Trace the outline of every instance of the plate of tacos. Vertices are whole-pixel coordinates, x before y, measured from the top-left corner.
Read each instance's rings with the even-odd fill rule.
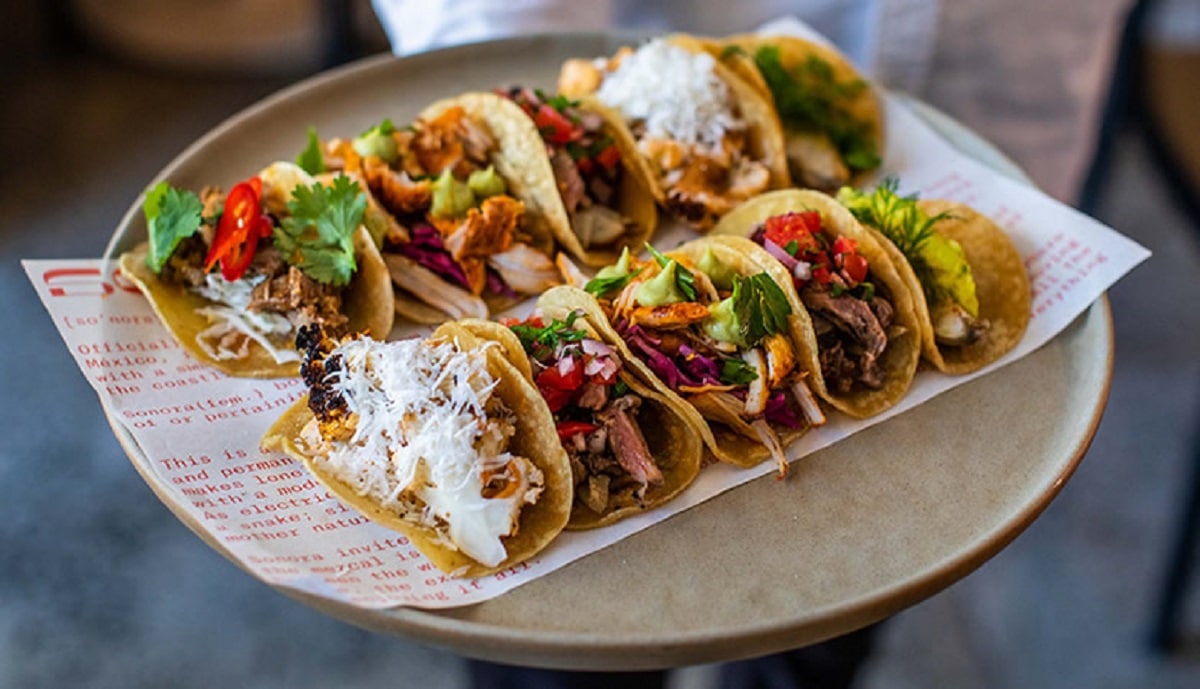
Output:
[[[884,414],[908,389],[919,367],[950,373],[988,365],[1023,329],[1010,256],[972,209],[856,188],[877,166],[884,140],[877,94],[831,55],[784,39],[579,35],[498,40],[413,56],[365,60],[296,85],[229,119],[179,155],[125,217],[110,245],[177,339],[199,359],[234,376],[302,376],[307,394],[263,435],[298,458],[332,492],[366,516],[410,537],[447,577],[493,572],[534,556],[561,532],[620,527],[686,496],[711,471],[770,466],[770,475],[689,507],[666,521],[486,602],[457,610],[363,609],[283,588],[281,592],[355,624],[503,662],[572,668],[652,668],[747,657],[821,640],[883,618],[944,588],[986,561],[1033,521],[1077,466],[1099,419],[1111,366],[1111,322],[1105,301],[1032,355],[792,464],[783,455],[788,442],[836,419]],[[473,431],[455,439],[466,462],[417,463],[393,486],[363,448],[395,441],[371,433],[399,405],[412,405],[410,419],[446,418]],[[113,428],[154,493],[210,546],[229,553],[179,505],[122,425]],[[848,99],[819,117],[787,100],[797,84]],[[952,122],[930,117],[937,130],[974,156],[995,160],[993,148]],[[400,458],[408,445],[447,442],[440,425],[415,423],[405,441],[382,454]],[[680,100],[664,110],[646,104],[648,73]],[[399,370],[433,381],[418,391],[385,382]],[[937,237],[907,247],[895,227]],[[973,290],[945,264],[970,268]],[[389,388],[401,397],[382,403],[375,395]],[[237,299],[280,303],[273,311]],[[690,75],[685,89],[664,76]],[[434,488],[456,485],[452,500]],[[275,299],[293,281],[297,293]]]

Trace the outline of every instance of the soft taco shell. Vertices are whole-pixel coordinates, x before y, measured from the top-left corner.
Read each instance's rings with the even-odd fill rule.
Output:
[[[989,326],[975,342],[962,346],[943,346],[936,342],[932,320],[924,291],[916,274],[903,254],[880,233],[872,231],[889,253],[915,298],[915,305],[921,326],[922,356],[939,370],[951,374],[962,374],[977,370],[1001,357],[1021,340],[1031,316],[1031,291],[1028,277],[1022,258],[1005,233],[991,220],[968,206],[945,200],[923,200],[918,202],[919,207],[929,218],[945,212],[949,216],[934,225],[935,231],[958,242],[963,250],[975,281],[979,308],[979,317],[988,321]]]
[[[642,401],[637,418],[652,457],[663,475],[663,484],[648,487],[640,505],[631,496],[632,489],[619,494],[622,503],[599,515],[580,501],[574,501],[567,530],[596,528],[657,507],[679,494],[694,480],[700,470],[704,447],[685,411],[686,403],[674,395],[669,397],[653,390],[627,369],[618,375]],[[464,320],[457,322],[460,326],[484,339],[499,343],[509,360],[533,384],[531,366],[517,336],[507,327],[491,321]],[[581,307],[574,305],[581,295],[590,299],[586,292],[568,287],[558,287],[546,292],[537,304],[547,319],[563,319]],[[584,328],[596,339],[604,342],[604,338],[586,318],[576,321],[576,326]]]
[[[892,406],[902,398],[914,379],[921,351],[921,330],[911,287],[906,283],[883,247],[848,211],[831,197],[820,192],[805,190],[783,190],[761,195],[743,204],[726,215],[713,231],[714,239],[723,242],[732,241],[722,235],[734,238],[737,246],[751,245],[760,250],[755,256],[764,256],[789,278],[782,285],[794,307],[804,312],[802,332],[797,338],[800,354],[813,372],[814,391],[829,404],[846,414],[858,418],[873,416]],[[844,236],[858,242],[858,253],[868,261],[872,281],[887,288],[894,308],[894,323],[888,334],[888,345],[880,359],[886,378],[883,388],[875,390],[860,386],[843,395],[828,389],[820,372],[817,339],[809,317],[786,269],[765,251],[748,239],[755,227],[770,217],[793,211],[815,210],[821,214],[823,228],[833,236]]]
[[[717,39],[702,40],[703,47],[763,96],[774,110],[774,98],[753,57],[758,50],[765,46],[778,46],[780,63],[789,73],[812,58],[817,58],[830,66],[834,80],[838,83],[851,83],[857,81],[867,81],[848,59],[834,48],[793,36],[763,36],[755,34],[740,34]],[[881,157],[884,153],[885,133],[882,103],[875,88],[868,81],[865,89],[839,103],[854,121],[863,123],[867,128],[867,134]],[[851,177],[851,184],[856,185],[870,174],[871,170],[862,170]],[[787,123],[782,121],[785,142],[792,136]],[[741,51],[731,50],[736,45]]]
[[[301,430],[314,416],[307,407],[307,395],[285,411],[267,431],[260,442],[263,449],[281,452],[301,461],[309,471],[343,502],[382,526],[404,534],[440,570],[457,576],[478,577],[502,570],[528,559],[546,547],[562,530],[568,520],[572,496],[571,472],[568,459],[559,442],[548,409],[538,394],[497,348],[487,348],[488,371],[498,380],[496,392],[516,417],[516,430],[508,448],[516,455],[527,457],[544,473],[544,489],[538,501],[522,509],[517,533],[505,541],[507,558],[495,567],[485,566],[459,551],[446,548],[432,528],[416,525],[400,518],[339,480],[322,472],[300,437]],[[480,340],[451,322],[440,327],[431,337],[454,341],[461,348],[472,349],[481,346]]]
[[[770,174],[770,189],[784,188],[790,185],[781,124],[771,101],[754,86],[742,79],[728,66],[717,60],[714,69],[717,76],[728,85],[738,109],[747,126],[747,147],[752,158],[765,164]],[[667,202],[666,190],[648,159],[639,153],[636,158],[642,166],[643,174],[655,199],[661,205]],[[683,34],[674,34],[668,39],[670,43],[694,53],[706,52],[703,41],[695,37]],[[559,88],[566,96],[574,98],[582,98],[589,108],[604,107],[591,97],[593,92],[583,92],[569,88]],[[636,140],[626,123],[618,115],[617,120],[623,133],[617,140],[626,139],[622,146],[622,154],[629,147],[636,151]]]
[[[198,345],[196,337],[210,326],[208,319],[196,311],[213,303],[183,285],[163,283],[147,264],[148,244],[144,243],[121,256],[120,264],[123,274],[129,277],[147,298],[162,323],[172,335],[194,358],[231,376],[251,378],[273,378],[297,376],[299,368],[298,362],[278,363],[267,349],[255,342],[250,342],[247,357],[237,359],[214,359]],[[391,330],[394,318],[393,293],[389,276],[381,255],[364,227],[360,226],[353,237],[357,269],[343,293],[343,310],[349,319],[348,328],[350,332],[365,332],[379,338],[386,338]]]

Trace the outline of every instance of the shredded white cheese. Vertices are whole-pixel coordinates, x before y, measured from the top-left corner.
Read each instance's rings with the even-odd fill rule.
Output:
[[[596,96],[599,100],[620,112],[628,121],[639,120],[644,121],[647,137],[670,140],[712,151],[718,150],[727,131],[744,129],[745,123],[735,114],[729,87],[714,73],[715,61],[708,53],[693,53],[659,38],[649,41],[632,54],[623,58],[616,70],[606,75]]]
[[[317,460],[323,468],[364,495],[404,518],[445,529],[446,541],[482,564],[495,566],[507,557],[502,537],[513,534],[522,505],[536,496],[530,485],[542,483],[539,470],[518,457],[522,486],[507,497],[484,498],[484,471],[504,468],[515,458],[509,453],[486,449],[505,447],[513,426],[488,418],[485,408],[497,382],[488,374],[484,350],[460,351],[453,344],[414,339],[383,343],[363,338],[343,342],[329,356],[342,355],[342,370],[331,374],[333,387],[346,400],[349,411],[358,417],[353,437],[347,442],[334,442],[328,455]]]
[[[299,361],[300,355],[289,344],[294,325],[282,314],[248,310],[253,290],[266,276],[259,276],[228,281],[216,273],[206,274],[206,284],[196,289],[199,294],[218,305],[197,309],[198,313],[206,317],[212,325],[196,335],[197,345],[216,360],[239,359],[248,355],[249,341],[257,342],[269,352],[277,363]],[[272,341],[273,336],[284,343],[279,345]],[[228,337],[239,333],[241,337]]]

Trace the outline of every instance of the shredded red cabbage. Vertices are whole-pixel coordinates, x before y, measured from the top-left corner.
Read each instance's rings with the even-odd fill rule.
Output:
[[[764,413],[764,416],[770,424],[781,426],[791,430],[804,426],[804,418],[794,406],[789,403],[788,395],[783,391],[778,391],[771,395],[768,399]]]
[[[418,224],[411,232],[411,238],[409,242],[400,246],[400,253],[447,280],[469,290],[470,286],[464,271],[446,250],[440,233],[429,224]]]

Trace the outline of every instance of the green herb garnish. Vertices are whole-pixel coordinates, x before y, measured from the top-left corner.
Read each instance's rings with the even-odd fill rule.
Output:
[[[356,182],[343,175],[338,175],[329,188],[317,182],[310,187],[297,184],[287,205],[289,214],[275,230],[273,234],[275,245],[288,263],[297,267],[307,275],[318,282],[339,286],[347,284],[356,268],[353,243],[353,235],[362,221],[367,205],[366,196]]]
[[[146,263],[155,273],[159,273],[171,255],[182,241],[195,233],[201,225],[203,206],[196,194],[190,191],[175,189],[165,181],[161,181],[146,192],[143,208],[149,236],[149,250]]]
[[[773,96],[779,115],[787,126],[799,129],[815,129],[828,135],[848,167],[854,170],[867,170],[877,168],[882,163],[872,135],[871,122],[857,121],[843,103],[860,95],[867,87],[866,82],[860,79],[838,82],[831,64],[813,55],[789,72],[782,64],[779,47],[767,45],[758,49],[754,55],[755,62]]]
[[[307,135],[307,145],[296,158],[296,163],[304,170],[311,175],[317,175],[325,172],[326,168],[323,157],[318,136],[315,127],[310,126]]]
[[[690,302],[696,300],[695,280],[694,276],[690,271],[676,261],[676,286]],[[661,268],[665,268],[672,260],[661,253],[648,243],[644,245]]]
[[[765,271],[746,278],[735,278],[733,292],[731,297],[742,335],[747,347],[754,347],[766,336],[785,331],[788,326],[788,319],[792,312],[792,308],[783,291]]]
[[[612,392],[612,397],[615,398],[622,396],[630,392],[630,388],[626,382],[622,379],[618,378],[616,383],[614,384]]]
[[[547,325],[540,327],[529,325],[513,325],[508,327],[518,337],[525,351],[536,359],[541,360],[546,356],[553,353],[561,343],[579,341],[584,339],[588,336],[586,331],[574,329],[573,325],[576,320],[582,316],[582,311],[572,311],[565,320],[553,319]]]
[[[744,48],[737,44],[730,44],[723,47],[719,55],[720,60],[724,61],[735,55],[747,55],[747,54]]]
[[[842,187],[836,198],[861,222],[880,232],[905,256],[921,284],[926,297],[931,304],[948,298],[960,305],[973,317],[978,316],[978,303],[973,276],[961,246],[955,241],[936,232],[933,225],[954,216],[945,212],[929,217],[918,206],[916,195],[900,196],[897,192],[899,181],[893,177],[885,180],[870,194],[848,187]]]
[[[724,360],[722,366],[719,377],[721,382],[728,385],[745,385],[750,383],[757,379],[758,375],[752,366],[740,358],[730,358]]]
[[[599,297],[612,291],[623,289],[635,277],[641,273],[644,269],[644,267],[627,274],[601,278],[599,277],[594,278],[585,285],[584,290],[593,295]]]

